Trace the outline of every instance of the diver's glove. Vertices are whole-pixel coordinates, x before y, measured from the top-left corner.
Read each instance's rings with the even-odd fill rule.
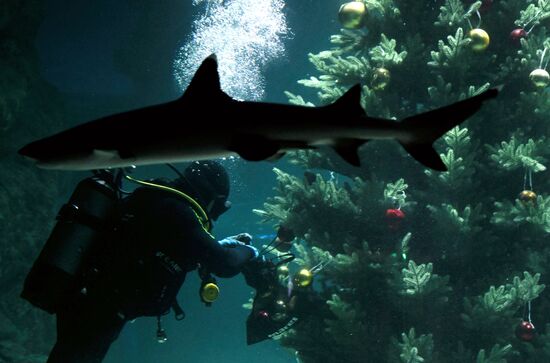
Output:
[[[253,238],[249,233],[240,233],[237,235],[226,238],[228,239],[232,239],[243,243],[246,245],[250,245]]]
[[[232,236],[233,237],[227,237],[223,239],[218,241],[219,244],[225,247],[234,247],[240,245],[241,245],[245,244],[237,240]]]
[[[235,236],[227,237],[217,242],[224,247],[233,248],[239,246],[244,246],[252,251],[253,255],[251,259],[254,259],[258,257],[259,253],[258,249],[251,245],[250,244],[251,239],[252,241],[252,236],[246,233],[242,234]]]

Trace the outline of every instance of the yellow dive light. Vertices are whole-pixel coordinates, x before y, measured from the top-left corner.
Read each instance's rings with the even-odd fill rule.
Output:
[[[211,303],[215,301],[218,297],[220,291],[218,287],[215,283],[210,282],[204,285],[201,290],[201,297],[205,303]]]

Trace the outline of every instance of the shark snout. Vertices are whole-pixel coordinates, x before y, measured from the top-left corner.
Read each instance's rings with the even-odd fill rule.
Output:
[[[35,142],[28,144],[21,148],[18,152],[21,155],[31,160],[39,160],[40,151],[40,147],[36,145],[37,143],[38,142]]]
[[[21,155],[29,159],[36,161],[48,161],[53,159],[57,159],[61,155],[74,152],[72,145],[63,142],[54,137],[50,137],[32,142],[22,147],[18,152]]]

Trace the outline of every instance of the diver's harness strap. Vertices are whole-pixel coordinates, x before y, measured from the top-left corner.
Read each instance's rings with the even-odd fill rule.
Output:
[[[185,312],[183,310],[176,299],[175,299],[172,305],[172,308],[174,312],[175,316],[175,320],[179,321],[183,320],[186,316]]]
[[[202,227],[211,237],[212,224],[207,214],[197,201],[185,193],[173,188],[166,186],[150,182],[142,181],[131,177],[126,174],[125,178],[132,182],[136,183],[143,186],[155,188],[167,191],[175,194],[183,198],[190,204]],[[211,282],[215,283],[215,280],[208,271],[206,271],[204,267],[199,267],[199,275],[202,281],[202,287]],[[205,301],[203,300],[201,294],[201,300]]]
[[[211,236],[212,224],[207,214],[197,201],[185,193],[176,189],[166,186],[133,178],[125,174],[125,178],[132,182],[148,187],[155,188],[173,193],[181,197],[190,204],[202,227],[210,236]],[[199,267],[199,275],[202,281],[201,288],[201,293],[204,286],[210,283],[216,283],[216,281],[208,271],[203,267]],[[200,293],[201,300],[208,306],[212,305],[210,301],[205,301],[202,294]],[[179,307],[179,311],[183,311]]]
[[[211,236],[212,224],[207,214],[197,201],[185,193],[174,188],[146,181],[139,180],[127,175],[123,176],[128,180],[132,182],[143,186],[167,191],[175,194],[179,196],[189,203],[193,210],[203,230]],[[207,272],[202,268],[198,270],[202,281],[201,286],[201,291],[199,295],[206,306],[210,306],[212,302],[208,302],[203,299],[202,290],[207,283],[215,283],[215,279]],[[161,325],[161,317],[160,314],[157,318],[157,342],[162,343],[168,339],[166,333]],[[175,314],[175,318],[178,322],[185,318],[185,313],[176,299],[175,299],[171,306]]]

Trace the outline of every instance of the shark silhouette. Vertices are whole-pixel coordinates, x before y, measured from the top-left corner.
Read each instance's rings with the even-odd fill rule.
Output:
[[[38,167],[50,169],[77,170],[88,170],[217,158],[236,154],[248,161],[273,160],[280,158],[287,150],[308,149],[329,145],[345,160],[355,166],[361,166],[357,148],[372,139],[396,139],[412,157],[427,167],[444,172],[446,167],[432,145],[435,140],[479,110],[485,101],[497,95],[498,89],[490,89],[478,95],[447,106],[406,118],[400,122],[368,117],[360,105],[361,85],[355,85],[331,105],[320,107],[309,107],[258,102],[236,101],[221,90],[215,55],[211,55],[203,61],[183,95],[178,100],[105,117],[71,128],[49,137],[32,142],[20,149],[19,153],[36,161]]]

